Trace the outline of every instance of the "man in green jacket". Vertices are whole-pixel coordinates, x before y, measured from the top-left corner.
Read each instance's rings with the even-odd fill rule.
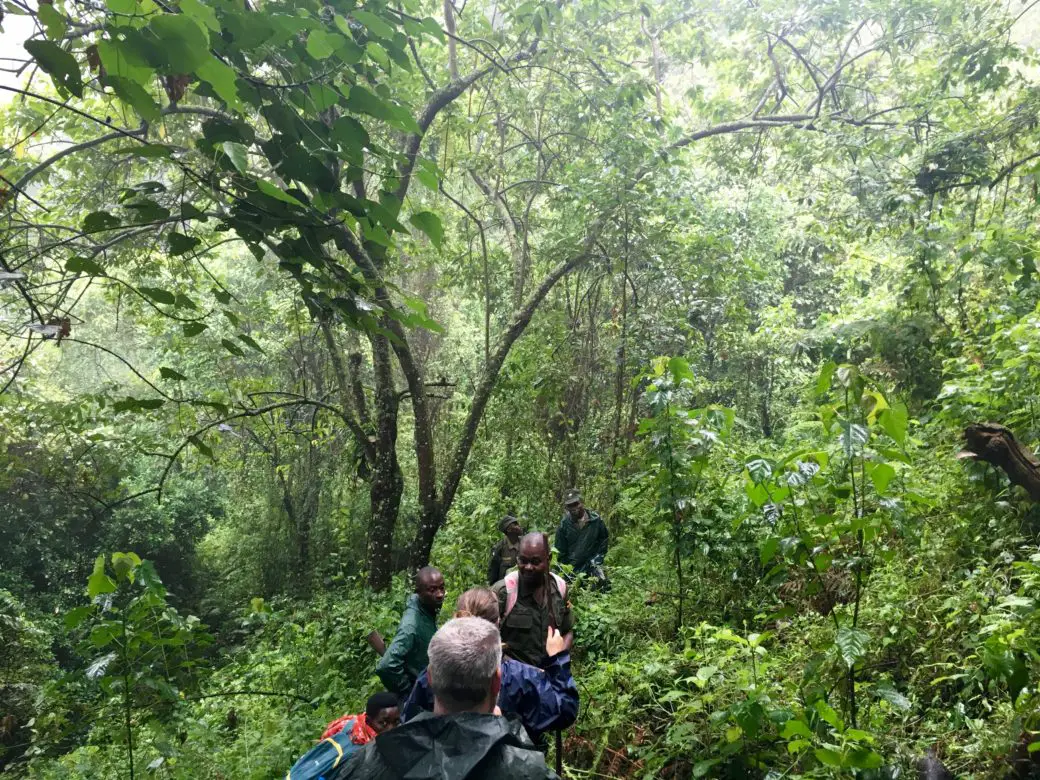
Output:
[[[386,689],[399,695],[403,699],[408,696],[417,678],[428,666],[427,647],[437,629],[436,618],[445,598],[445,585],[443,576],[438,569],[429,566],[419,570],[415,580],[415,593],[409,596],[406,607],[394,638],[377,665],[376,672]]]
[[[555,545],[560,563],[572,566],[575,573],[593,576],[605,584],[606,578],[601,568],[609,547],[609,534],[606,526],[599,515],[585,507],[580,492],[575,489],[569,489],[564,496],[565,512],[555,537]]]

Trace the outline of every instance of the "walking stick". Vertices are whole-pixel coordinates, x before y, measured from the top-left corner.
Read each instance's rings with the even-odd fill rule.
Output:
[[[383,656],[386,651],[386,647],[384,639],[378,631],[374,630],[367,636],[368,643],[379,656]]]
[[[563,774],[562,765],[563,767],[562,756],[562,732],[558,730],[555,733],[555,762],[556,774],[562,778]]]

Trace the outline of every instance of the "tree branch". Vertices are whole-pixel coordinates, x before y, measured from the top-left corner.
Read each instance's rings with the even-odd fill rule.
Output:
[[[207,424],[196,430],[180,443],[173,453],[168,456],[169,459],[162,473],[156,489],[157,495],[157,502],[161,503],[164,486],[171,469],[182,451],[198,437],[207,431],[231,420],[259,416],[283,408],[304,405],[309,405],[330,411],[341,417],[340,409],[325,403],[311,399],[303,399],[275,403],[262,407],[247,410],[220,418]]]
[[[116,131],[98,137],[92,140],[67,147],[34,167],[20,177],[15,185],[15,189],[21,189],[37,175],[69,155],[98,146],[109,141],[126,137],[127,133],[123,131]],[[134,137],[145,132],[147,128],[143,127],[131,133]]]
[[[1001,169],[988,185],[990,189],[998,185],[1001,181],[1012,173],[1016,169],[1027,162],[1040,157],[1040,152],[1036,152],[1011,164]]]
[[[325,340],[333,367],[333,372],[337,382],[342,410],[340,416],[351,431],[363,449],[366,460],[370,463],[374,460],[375,454],[372,441],[356,419],[348,411],[354,406],[351,395],[350,385],[340,352],[337,346],[330,326],[327,319],[323,317],[320,321],[319,325]],[[355,413],[360,418],[359,412],[355,409]]]

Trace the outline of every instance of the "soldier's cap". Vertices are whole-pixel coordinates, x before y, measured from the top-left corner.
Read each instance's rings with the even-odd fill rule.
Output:
[[[564,505],[569,506],[575,505],[582,501],[582,494],[576,489],[573,488],[568,490],[564,493],[563,500]]]
[[[515,517],[511,515],[507,514],[500,520],[498,526],[499,530],[504,533],[508,527],[514,523],[519,524],[519,520]]]

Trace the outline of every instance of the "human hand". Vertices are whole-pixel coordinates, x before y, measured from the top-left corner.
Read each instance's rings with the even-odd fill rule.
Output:
[[[545,646],[546,650],[546,654],[551,658],[566,649],[566,641],[559,631],[550,626],[548,632]]]
[[[498,716],[502,716],[502,712],[500,706],[496,705],[493,710],[492,714]]]

